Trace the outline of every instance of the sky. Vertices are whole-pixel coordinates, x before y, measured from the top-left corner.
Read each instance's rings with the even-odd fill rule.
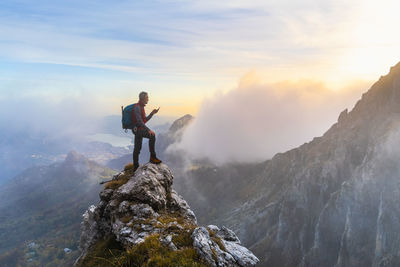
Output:
[[[290,1],[191,1],[1,1],[0,6],[0,87],[2,98],[13,97],[43,97],[59,100],[66,97],[95,98],[104,103],[103,112],[119,114],[119,106],[136,100],[138,91],[147,90],[154,106],[162,106],[166,115],[178,115],[182,113],[196,113],[204,97],[212,96],[215,92],[232,90],[247,72],[257,70],[264,79],[272,83],[284,80],[311,79],[324,82],[334,89],[356,80],[375,80],[399,60],[396,53],[400,40],[395,27],[400,22],[396,12],[400,4],[393,1]]]
[[[238,90],[250,90],[248,96],[267,100],[258,104],[261,108],[267,103],[279,103],[283,99],[288,112],[301,113],[303,109],[293,110],[292,106],[300,105],[316,107],[314,113],[327,114],[314,136],[326,129],[334,121],[341,110],[352,105],[376,80],[400,60],[398,49],[400,41],[396,26],[400,24],[400,3],[396,1],[344,0],[313,1],[309,0],[251,1],[108,1],[4,0],[0,4],[0,93],[1,117],[7,117],[9,108],[26,107],[39,122],[44,115],[67,113],[74,119],[89,114],[103,115],[120,114],[120,106],[136,102],[138,93],[143,90],[149,92],[149,109],[161,107],[159,116],[179,117],[187,113],[194,115],[205,114],[209,103],[215,103],[217,113],[223,112],[223,101],[229,99]],[[306,95],[310,86],[314,88],[314,93],[325,100],[314,102],[316,98],[276,98],[278,90],[289,91],[298,96]],[[259,108],[253,103],[247,102],[253,111]],[[244,86],[250,76],[258,79],[250,78],[252,86]],[[330,102],[331,98],[343,100]]]

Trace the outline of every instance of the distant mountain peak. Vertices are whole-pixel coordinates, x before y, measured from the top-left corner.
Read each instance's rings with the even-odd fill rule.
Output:
[[[389,73],[387,75],[381,76],[379,80],[373,84],[369,90],[363,94],[360,100],[358,100],[353,109],[350,111],[345,110],[340,113],[338,120],[324,135],[324,137],[340,135],[343,136],[350,136],[357,132],[357,138],[364,137],[372,140],[380,136],[391,127],[390,124],[397,120],[400,113],[400,63],[391,68]]]
[[[194,118],[192,115],[188,114],[187,114],[183,116],[174,121],[169,130],[169,132],[174,133],[175,133],[180,130],[187,126]]]
[[[367,92],[363,94],[361,99],[357,103],[354,108],[350,113],[355,113],[350,115],[355,116],[361,114],[378,115],[382,112],[400,112],[400,107],[399,103],[400,99],[400,63],[391,68],[390,71],[387,75],[381,76],[379,80],[373,84],[371,88]]]
[[[67,156],[64,162],[71,163],[75,163],[80,162],[88,159],[83,155],[78,153],[77,151],[73,150],[67,154]]]
[[[400,72],[400,62],[398,62],[398,63],[390,68],[390,73],[395,73],[399,74]]]

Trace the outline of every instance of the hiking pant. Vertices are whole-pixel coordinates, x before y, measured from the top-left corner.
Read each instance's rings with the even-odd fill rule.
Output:
[[[142,146],[142,142],[143,138],[148,138],[149,140],[149,149],[151,157],[156,157],[155,148],[155,140],[156,140],[155,136],[150,135],[150,133],[145,129],[137,129],[136,131],[132,131],[135,136],[134,146],[133,155],[133,159],[134,167],[138,167],[139,165],[139,156]]]

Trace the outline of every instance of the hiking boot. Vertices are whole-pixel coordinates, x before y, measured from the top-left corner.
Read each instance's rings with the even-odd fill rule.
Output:
[[[153,157],[152,155],[150,158],[150,163],[157,164],[159,164],[163,162],[155,156]]]
[[[133,171],[135,174],[136,170],[140,167],[138,166],[134,166]]]

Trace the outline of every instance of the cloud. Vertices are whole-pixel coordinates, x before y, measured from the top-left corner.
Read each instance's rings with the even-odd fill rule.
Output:
[[[209,1],[198,3],[191,3],[183,1],[151,1],[144,3],[119,2],[110,4],[106,2],[86,3],[75,1],[56,5],[50,1],[40,1],[33,5],[26,1],[7,5],[0,12],[0,34],[0,56],[21,61],[61,64],[118,70],[127,72],[158,75],[194,75],[237,74],[234,70],[247,66],[262,67],[298,65],[300,61],[308,60],[312,57],[320,57],[334,46],[346,46],[350,30],[354,18],[354,5],[344,2],[339,5],[334,0],[315,5],[312,1],[304,0],[297,4],[287,1],[270,3],[237,1],[227,4],[216,4]]]
[[[82,138],[84,134],[93,132],[99,125],[99,117],[101,107],[100,102],[96,99],[89,99],[85,97],[64,97],[58,99],[54,97],[47,97],[42,95],[40,96],[10,96],[0,99],[0,122],[1,126],[0,131],[8,134],[14,132],[18,132],[22,131],[31,134],[43,134],[60,138],[65,137],[69,137]]]
[[[270,158],[277,152],[282,152],[300,145],[305,142],[311,141],[313,137],[321,135],[336,121],[338,116],[341,111],[352,106],[370,83],[364,82],[356,82],[341,90],[332,91],[322,83],[310,80],[306,80],[294,82],[289,81],[271,84],[261,82],[253,71],[244,76],[239,83],[238,87],[226,93],[217,93],[211,98],[204,101],[194,122],[187,128],[180,143],[172,145],[169,150],[184,149],[191,158],[208,158],[219,164],[230,162],[244,162],[261,161]]]
[[[95,96],[91,94],[83,93],[71,96],[62,96],[49,92],[48,94],[32,95],[22,95],[18,94],[12,95],[0,96],[0,134],[9,135],[15,133],[24,132],[33,136],[37,135],[42,136],[53,137],[57,139],[69,138],[75,141],[84,141],[87,136],[98,133],[111,133],[131,137],[131,134],[125,134],[120,123],[121,117],[121,105],[131,104],[129,102],[125,103],[120,99],[112,100],[103,96]],[[171,117],[159,115],[153,118],[149,123],[149,127],[155,127],[173,121],[176,117]],[[147,109],[147,114],[152,110]]]

